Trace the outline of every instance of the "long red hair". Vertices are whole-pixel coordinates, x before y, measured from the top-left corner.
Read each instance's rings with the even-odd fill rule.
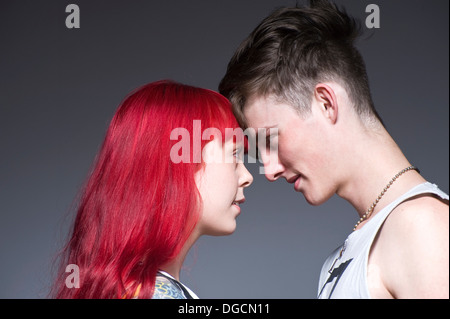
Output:
[[[191,137],[191,162],[174,164],[170,157],[171,147],[178,142],[170,139],[171,131],[175,128],[184,128],[193,136],[193,120],[201,120],[202,130],[211,127],[218,128],[224,134],[224,129],[238,127],[228,100],[216,92],[168,81],[160,81],[148,84],[134,91],[121,103],[110,124],[104,141],[82,192],[70,237],[61,255],[59,274],[52,289],[52,296],[58,298],[120,298],[133,295],[139,286],[139,297],[150,298],[153,293],[156,274],[159,267],[176,257],[194,228],[200,216],[201,200],[193,176],[203,164],[194,162],[195,155]],[[76,264],[80,272],[80,288],[68,288],[64,281],[69,274],[64,271],[68,264]],[[208,141],[201,140],[201,150]]]

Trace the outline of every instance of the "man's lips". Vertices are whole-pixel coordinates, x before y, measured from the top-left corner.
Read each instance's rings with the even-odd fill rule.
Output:
[[[301,175],[299,174],[300,175],[296,175],[288,179],[287,180],[288,183],[293,184],[294,184],[294,189],[297,191],[299,191],[299,188],[301,179]]]
[[[291,184],[295,182],[300,176],[301,175],[296,175],[292,177],[288,179],[287,178],[287,182]]]

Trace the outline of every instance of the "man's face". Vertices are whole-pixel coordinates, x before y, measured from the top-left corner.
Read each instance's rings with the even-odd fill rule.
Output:
[[[298,192],[302,192],[309,203],[313,205],[318,205],[329,199],[334,193],[336,189],[332,182],[333,170],[333,143],[330,143],[330,136],[331,132],[321,111],[313,103],[310,115],[303,117],[290,105],[276,101],[270,97],[254,97],[248,100],[244,110],[244,114],[247,120],[247,124],[256,131],[260,128],[265,128],[267,145],[258,144],[263,163],[266,177],[269,181],[274,181],[283,176],[288,182],[293,184],[294,189]],[[258,137],[258,141],[264,140]],[[265,147],[270,144],[270,148]]]

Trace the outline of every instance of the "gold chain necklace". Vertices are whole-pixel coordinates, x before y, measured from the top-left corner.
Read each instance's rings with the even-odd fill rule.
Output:
[[[355,226],[354,225],[353,231],[355,231],[358,226],[364,221],[368,219],[374,210],[379,201],[391,186],[397,179],[399,177],[406,172],[411,170],[415,170],[420,173],[419,169],[412,165],[397,173],[389,182],[377,198],[362,217],[359,220]]]

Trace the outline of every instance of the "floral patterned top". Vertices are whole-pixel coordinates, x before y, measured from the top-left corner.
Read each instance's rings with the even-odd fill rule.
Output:
[[[160,270],[157,274],[156,278],[154,294],[153,293],[152,299],[198,299],[198,296],[194,293],[187,287],[178,281],[169,274],[165,272]]]

